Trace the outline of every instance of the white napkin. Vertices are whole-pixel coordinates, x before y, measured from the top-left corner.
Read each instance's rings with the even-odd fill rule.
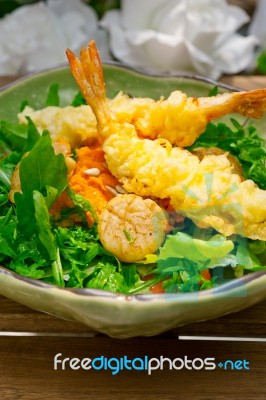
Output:
[[[237,73],[248,67],[252,60],[255,46],[257,42],[254,36],[245,37],[236,32],[240,27],[249,21],[249,15],[239,7],[230,5],[224,0],[122,0],[121,11],[112,10],[105,14],[101,24],[110,34],[110,43],[111,51],[116,58],[130,65],[144,67],[160,71],[190,71],[217,79],[223,73]]]
[[[98,22],[96,14],[92,8],[86,5],[80,0],[47,0],[46,3],[41,2],[31,5],[23,6],[6,16],[0,20],[0,75],[24,74],[30,72],[35,71],[54,66],[59,63],[66,62],[65,49],[70,48],[74,51],[78,52],[82,46],[86,44],[89,39],[95,39],[100,50],[102,57],[109,58],[106,34],[98,30]]]

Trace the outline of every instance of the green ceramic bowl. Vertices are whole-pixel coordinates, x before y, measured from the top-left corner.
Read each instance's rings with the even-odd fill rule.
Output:
[[[127,296],[93,289],[63,289],[20,276],[0,266],[0,293],[12,299],[35,309],[63,318],[81,322],[98,331],[117,338],[123,338],[155,335],[170,329],[193,322],[207,320],[240,310],[266,299],[266,272],[253,273],[241,278],[226,283],[212,290],[190,293],[178,294],[152,294]],[[235,89],[209,80],[194,76],[185,75],[179,76],[163,75],[157,76],[134,70],[113,63],[104,65],[105,78],[108,96],[112,96],[121,90],[134,96],[147,96],[157,98],[162,95],[167,96],[173,89],[179,89],[193,96],[206,96],[214,85],[219,86],[221,92]],[[52,83],[59,83],[62,105],[67,104],[77,92],[77,87],[67,66],[29,76],[10,85],[3,89],[0,94],[0,119],[15,120],[21,101],[25,99],[36,108],[43,108],[48,88]],[[265,119],[259,123],[265,125]]]

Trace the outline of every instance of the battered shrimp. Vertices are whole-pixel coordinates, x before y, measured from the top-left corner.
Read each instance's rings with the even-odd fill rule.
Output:
[[[208,123],[222,116],[232,113],[236,113],[255,118],[260,118],[266,110],[266,89],[260,89],[247,92],[238,92],[221,94],[216,96],[203,98],[197,98],[189,97],[180,91],[175,91],[166,99],[162,99],[156,102],[149,99],[138,99],[136,98],[118,101],[118,98],[113,100],[113,104],[117,103],[115,108],[110,102],[110,108],[113,113],[120,122],[128,122],[134,124],[137,132],[138,136],[152,139],[161,138],[165,138],[172,144],[182,147],[187,147],[192,145],[195,141],[205,130]]]
[[[166,99],[162,98],[158,101],[148,98],[132,98],[120,92],[114,99],[107,100],[109,108],[117,120],[121,123],[129,122],[134,125],[139,136],[151,139],[164,138],[173,144],[182,147],[190,146],[205,130],[207,123],[222,116],[233,112],[256,118],[260,118],[266,109],[266,88],[248,92],[228,93],[212,97],[200,98],[189,97],[180,91],[175,91]],[[60,137],[66,138],[73,149],[84,142],[91,143],[97,138],[96,119],[90,107],[83,105],[79,107],[48,107],[42,110],[34,110],[27,106],[18,116],[20,123],[27,124],[26,116],[30,116],[39,130],[48,129],[53,139]],[[74,55],[67,51],[70,61],[74,62]]]
[[[63,108],[54,106],[50,106],[40,110],[35,110],[27,105],[23,111],[18,114],[18,119],[20,124],[28,125],[28,121],[26,117],[30,117],[38,129],[41,134],[44,130],[48,130],[53,141],[63,138],[69,143],[72,149],[79,147],[82,143],[90,144],[94,143],[97,137],[96,119],[89,106],[82,105],[78,107],[68,106]]]
[[[223,94],[215,97],[199,98],[188,98],[186,94],[175,90],[168,99],[162,99],[157,102],[149,98],[131,98],[120,92],[115,98],[107,100],[109,108],[118,121],[131,123],[135,126],[138,136],[152,139],[165,138],[173,144],[183,147],[191,146],[204,130],[208,122],[228,113],[233,112],[258,118],[266,108],[265,103],[266,89],[261,89],[250,92]],[[49,130],[52,138],[64,137],[70,142],[72,149],[85,143],[90,144],[96,140],[98,136],[95,116],[89,106],[83,105],[79,107],[48,107],[41,110],[34,110],[28,106],[18,115],[19,123],[28,124],[26,116],[31,118],[40,131]]]
[[[171,204],[176,211],[191,218],[199,227],[212,227],[227,236],[237,233],[248,238],[266,240],[266,192],[258,188],[252,180],[242,181],[240,174],[233,172],[234,166],[226,154],[217,155],[205,155],[202,160],[188,151],[178,147],[173,147],[169,141],[164,139],[151,140],[139,138],[135,126],[126,122],[122,123],[111,112],[105,97],[105,92],[101,65],[95,44],[91,42],[87,49],[82,49],[79,61],[71,51],[67,52],[72,72],[86,100],[95,114],[99,130],[99,134],[103,141],[103,148],[108,167],[111,172],[123,185],[128,192],[147,197],[170,198]]]
[[[105,248],[116,256],[120,261],[131,262],[142,260],[148,254],[155,253],[163,242],[165,237],[165,232],[167,223],[165,215],[162,209],[152,200],[140,197],[133,194],[123,195],[121,194],[109,201],[106,208],[102,212],[99,218],[99,236],[102,243]]]

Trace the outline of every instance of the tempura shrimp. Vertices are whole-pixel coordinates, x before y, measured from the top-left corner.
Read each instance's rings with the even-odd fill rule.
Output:
[[[140,197],[133,194],[121,194],[109,201],[106,207],[101,213],[99,217],[99,237],[104,247],[113,254],[121,261],[128,262],[138,261],[144,259],[146,255],[155,253],[164,240],[167,222],[164,212],[153,200]]]
[[[120,102],[118,97],[108,104],[113,113],[120,122],[127,122],[131,123],[135,126],[138,136],[151,139],[162,138],[167,139],[171,144],[183,147],[191,146],[200,135],[205,131],[207,124],[211,121],[228,114],[235,113],[255,118],[260,118],[266,110],[266,89],[260,89],[247,92],[226,93],[211,97],[201,98],[189,97],[184,93],[177,90],[171,93],[167,99],[162,99],[158,101],[153,101],[149,99],[127,98],[126,100],[121,96]]]
[[[72,149],[79,147],[82,143],[90,144],[94,143],[97,137],[96,119],[89,106],[86,105],[82,105],[78,107],[69,106],[63,107],[49,106],[39,110],[35,110],[27,105],[23,111],[18,114],[18,119],[20,124],[28,125],[28,121],[26,117],[30,117],[41,134],[44,130],[48,130],[53,141],[64,138],[69,143]]]
[[[117,120],[121,123],[127,122],[133,124],[139,137],[152,139],[165,138],[172,144],[184,147],[190,146],[205,130],[207,123],[222,116],[233,112],[256,118],[261,117],[266,108],[266,89],[260,89],[249,92],[227,93],[212,97],[200,98],[189,97],[180,91],[173,91],[167,99],[162,98],[158,101],[148,98],[131,98],[121,92],[112,99],[107,99],[108,107]],[[96,120],[94,114],[89,106],[83,105],[79,107],[68,106],[63,108],[59,107],[47,107],[41,110],[34,110],[28,106],[18,115],[20,123],[27,124],[26,115],[31,118],[40,131],[48,129],[52,138],[64,137],[70,142],[72,149],[84,143],[91,144],[97,137]]]
[[[121,95],[108,102],[108,107],[117,120],[121,123],[127,122],[134,125],[138,136],[151,139],[164,138],[173,144],[182,147],[187,147],[193,144],[198,137],[204,132],[207,124],[211,121],[230,113],[237,113],[255,118],[260,118],[266,110],[266,89],[259,89],[248,92],[242,92],[226,93],[211,97],[200,98],[190,97],[180,91],[175,91],[166,99],[161,98],[158,102],[148,98],[130,98],[124,95]],[[67,54],[70,64],[74,65],[76,62],[76,68],[72,68],[72,71],[78,81],[83,82],[81,90],[85,99],[89,96],[87,83],[84,74],[78,72],[77,64],[73,53],[67,49]],[[85,61],[86,57],[86,50],[81,50],[81,59],[86,77],[90,74],[89,68]],[[99,81],[90,82],[98,86],[102,80],[102,74]],[[91,41],[90,48],[92,49],[94,45]]]
[[[139,138],[136,128],[133,124],[121,123],[110,110],[106,100],[102,69],[98,53],[94,42],[90,42],[89,46],[81,51],[80,60],[70,51],[66,51],[72,72],[86,100],[91,107],[96,117],[100,136],[103,141],[103,148],[108,167],[111,172],[123,185],[127,191],[144,197],[170,198],[171,204],[176,211],[191,218],[197,225],[205,228],[212,227],[227,236],[237,233],[248,238],[266,240],[266,192],[258,188],[252,180],[243,181],[241,176],[237,173],[232,172],[234,167],[227,154],[215,155],[207,155],[201,160],[190,152],[179,147],[172,147],[171,143],[165,139],[152,140]]]

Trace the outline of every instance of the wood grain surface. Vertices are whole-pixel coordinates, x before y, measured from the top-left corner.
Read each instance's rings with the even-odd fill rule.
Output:
[[[0,338],[1,356],[0,360],[1,370],[1,383],[0,387],[1,399],[10,400],[48,400],[52,399],[63,400],[83,399],[94,400],[153,400],[157,398],[171,400],[223,400],[227,399],[242,400],[262,400],[266,399],[265,374],[265,355],[266,345],[258,344],[249,345],[245,344],[206,342],[197,342],[179,341],[174,338],[167,338],[157,337],[148,339],[117,340],[108,338],[79,339],[45,338]],[[146,371],[121,371],[116,375],[112,375],[111,371],[104,370],[96,371],[72,370],[68,367],[64,370],[54,370],[53,359],[57,353],[62,353],[62,358],[92,358],[102,356],[109,357],[122,357],[127,354],[128,359],[145,356],[158,358],[162,355],[171,359],[187,357],[189,359],[211,357],[218,363],[229,358],[233,360],[244,359],[249,362],[250,370],[237,371],[216,369],[212,371],[169,370],[166,366],[164,370],[155,371],[149,376]]]
[[[71,321],[65,321],[28,308],[0,295],[0,400],[49,400],[90,399],[94,400],[125,399],[134,400],[143,399],[152,400],[157,396],[163,399],[201,400],[224,399],[262,400],[266,398],[265,376],[266,370],[266,342],[260,342],[179,340],[179,336],[203,336],[266,339],[266,302],[258,304],[246,310],[209,321],[191,324],[152,338],[138,338],[126,340],[116,340],[92,331],[85,326]],[[156,371],[150,376],[144,371],[122,371],[114,377],[110,371],[87,371],[66,369],[55,371],[53,365],[54,356],[58,353],[62,353],[64,357],[91,358],[102,356],[109,357],[121,357],[126,355],[130,358],[147,356],[152,357],[164,356],[172,359],[186,356],[192,358],[214,357],[217,362],[228,359],[237,360],[246,359],[250,364],[250,370],[233,371],[217,368],[213,371],[168,370]],[[221,81],[245,90],[266,87],[266,77],[256,76],[223,76]],[[12,81],[15,77],[0,77],[0,87]],[[30,334],[34,336],[24,336]]]

